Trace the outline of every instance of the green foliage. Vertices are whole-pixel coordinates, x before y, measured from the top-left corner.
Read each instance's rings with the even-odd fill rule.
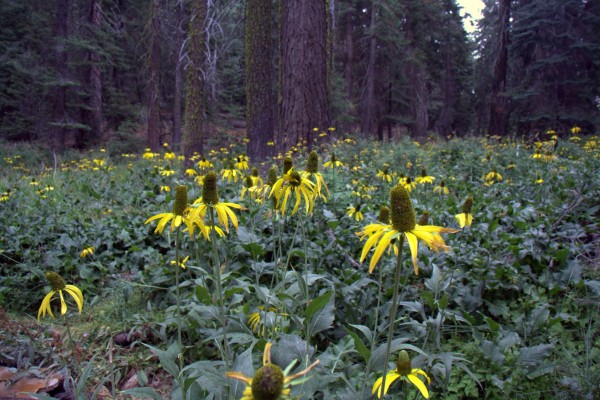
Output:
[[[258,203],[248,194],[240,198],[245,181],[219,181],[219,199],[242,204],[249,210],[237,213],[240,227],[216,241],[221,277],[214,276],[212,243],[183,234],[179,255],[191,256],[179,272],[181,316],[176,307],[174,233],[153,234],[155,226],[143,224],[151,215],[171,211],[175,193],[160,187],[188,184],[190,200],[200,197],[202,191],[181,160],[153,154],[149,160],[133,154],[116,155],[98,150],[57,159],[19,147],[1,148],[0,194],[9,193],[0,204],[1,250],[0,305],[15,314],[34,316],[47,290],[43,274],[52,269],[83,290],[85,303],[82,316],[69,315],[76,338],[86,331],[100,338],[95,342],[75,339],[88,355],[100,354],[114,336],[101,329],[130,332],[138,356],[118,355],[124,364],[112,371],[100,357],[93,358],[104,384],[135,369],[144,388],[129,389],[123,394],[160,398],[167,392],[178,398],[240,398],[244,386],[224,377],[225,371],[235,371],[251,376],[261,362],[261,349],[267,341],[273,343],[272,360],[283,368],[295,361],[297,373],[317,358],[321,363],[309,373],[310,379],[292,387],[292,396],[366,399],[383,366],[395,258],[385,253],[371,275],[358,261],[363,244],[354,234],[376,220],[380,205],[389,203],[389,191],[401,174],[416,178],[423,168],[435,179],[434,184],[419,184],[410,193],[417,215],[429,210],[431,224],[455,228],[464,198],[473,197],[473,225],[444,238],[453,251],[436,253],[421,245],[419,249],[420,274],[415,277],[410,260],[403,262],[402,291],[390,361],[402,350],[410,352],[414,368],[422,368],[431,378],[430,393],[441,398],[585,398],[595,394],[598,372],[598,301],[600,297],[597,245],[600,186],[592,177],[598,170],[597,138],[582,137],[581,142],[561,143],[548,161],[532,158],[537,148],[545,148],[549,142],[533,144],[489,139],[452,140],[444,143],[336,143],[336,157],[346,166],[321,170],[331,192],[326,203],[316,199],[314,213],[307,217],[302,212],[282,218],[270,212],[270,200]],[[78,388],[92,394],[84,370],[60,351],[51,353],[45,340],[19,340],[23,333],[7,324],[3,329],[2,362],[30,367],[44,360],[69,366]],[[146,373],[160,367],[176,382],[167,388],[149,388]],[[361,202],[366,221],[358,221],[346,215],[346,207]],[[217,172],[223,167],[219,160],[237,155],[235,148],[211,158]],[[375,176],[386,164],[394,180],[390,183]],[[231,354],[228,365],[223,355],[224,325]],[[502,181],[487,182],[485,176],[494,169],[503,176]],[[432,192],[442,179],[451,192],[447,195]],[[91,245],[95,254],[81,259],[80,252]],[[217,296],[217,278],[222,286],[223,311]],[[43,326],[61,326],[59,319],[42,321]],[[404,384],[395,382],[389,392],[395,395]],[[176,326],[183,332],[181,347],[176,340]],[[255,327],[249,322],[253,312],[260,317]],[[296,167],[302,171],[303,161],[295,160]],[[175,175],[160,174],[169,168]]]

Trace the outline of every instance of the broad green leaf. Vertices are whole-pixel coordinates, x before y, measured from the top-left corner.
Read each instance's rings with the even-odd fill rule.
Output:
[[[364,360],[368,363],[371,356],[371,353],[367,346],[362,342],[360,338],[357,334],[346,327],[344,327],[344,328],[348,334],[352,337],[354,344],[355,348],[362,356]]]
[[[325,307],[331,298],[334,292],[326,292],[326,293],[311,301],[305,311],[305,316],[310,319],[315,313]]]

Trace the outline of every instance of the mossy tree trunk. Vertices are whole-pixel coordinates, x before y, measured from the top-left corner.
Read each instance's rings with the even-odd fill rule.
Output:
[[[152,0],[151,6],[150,23],[150,34],[149,43],[150,51],[148,60],[149,74],[147,93],[148,121],[147,124],[147,135],[148,145],[153,151],[157,151],[160,146],[160,52],[160,33],[159,0]]]
[[[55,67],[59,82],[53,90],[52,123],[51,122],[52,141],[54,150],[61,152],[64,150],[67,129],[66,124],[67,120],[66,103],[68,66],[67,62],[68,60],[64,42],[67,36],[68,28],[68,13],[70,6],[69,0],[56,0],[56,8],[54,32],[56,40],[54,52]]]
[[[275,117],[276,105],[274,88],[273,44],[272,0],[247,0],[246,5],[245,44],[246,110],[246,120],[248,140],[247,151],[249,156],[253,159],[260,159],[270,155],[272,147],[267,146],[268,142],[274,140]]]
[[[190,19],[188,37],[188,53],[189,63],[187,66],[185,75],[186,85],[186,99],[185,104],[184,127],[182,146],[184,155],[188,158],[196,152],[202,155],[206,120],[205,81],[203,73],[203,68],[205,64],[205,52],[206,34],[204,29],[207,13],[207,4],[206,0],[192,0],[190,7],[191,15]]]
[[[293,1],[281,0],[281,49],[280,128],[278,144],[281,150],[285,150],[299,142],[305,142],[308,146],[312,145],[313,133],[312,129],[316,127],[321,130],[329,128],[329,103],[327,69],[328,50],[327,31],[327,3],[322,0],[297,0]]]

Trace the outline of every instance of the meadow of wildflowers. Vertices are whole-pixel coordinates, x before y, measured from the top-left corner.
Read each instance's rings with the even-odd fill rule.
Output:
[[[490,137],[419,143],[407,140],[391,143],[333,139],[331,132],[311,149],[300,143],[287,153],[261,163],[247,158],[240,142],[186,159],[167,145],[160,151],[118,155],[102,149],[53,161],[29,149],[0,147],[0,266],[0,369],[26,376],[61,371],[59,387],[38,386],[38,398],[50,398],[60,392],[80,398],[267,399],[474,398],[581,399],[599,397],[600,315],[600,153],[597,137],[552,133],[535,143]],[[0,379],[0,395],[9,393],[17,379]]]

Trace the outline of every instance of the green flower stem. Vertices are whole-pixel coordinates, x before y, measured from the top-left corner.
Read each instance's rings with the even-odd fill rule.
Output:
[[[177,322],[177,338],[179,347],[182,352],[183,350],[182,336],[181,329],[182,318],[181,309],[180,284],[179,273],[179,269],[181,268],[179,264],[179,251],[181,239],[181,226],[179,226],[176,233],[175,240],[175,255],[176,265],[175,263],[176,271],[175,275],[176,285],[176,300]],[[180,370],[182,370],[184,365],[184,359],[181,353],[178,357],[180,365]]]
[[[230,359],[227,335],[227,326],[223,292],[222,284],[221,271],[217,245],[217,240],[215,228],[215,219],[213,207],[209,207],[209,211],[211,224],[211,245],[213,253],[213,271],[217,288],[217,300],[219,304],[220,312],[220,317],[223,330],[223,350],[225,365],[226,370],[230,370]]]
[[[381,295],[382,281],[383,275],[381,271],[377,270],[378,278],[378,286],[377,286],[379,294],[377,297],[377,304],[375,310],[375,315],[373,327],[373,331],[371,336],[370,349],[372,355],[375,349],[378,334],[377,329],[379,322],[379,314],[381,303]],[[371,359],[367,362],[365,374],[366,378],[363,382],[359,398],[363,399],[364,395],[364,391],[366,387],[366,383],[368,382],[368,376],[372,366]]]
[[[390,311],[388,334],[383,373],[383,377],[381,387],[385,389],[386,377],[388,370],[388,366],[395,325],[395,321],[398,307],[398,295],[400,282],[402,262],[402,255],[405,235],[401,234],[400,237],[398,253],[395,272],[392,302],[392,307]]]
[[[74,344],[74,340],[72,338],[68,316],[68,312],[64,317],[66,329],[67,329],[68,336],[71,343]]]

